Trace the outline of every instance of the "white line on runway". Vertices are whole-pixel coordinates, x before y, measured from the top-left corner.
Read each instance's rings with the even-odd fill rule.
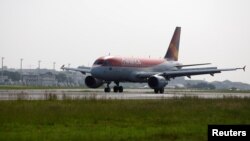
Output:
[[[122,93],[105,93],[99,90],[97,91],[88,90],[86,91],[79,89],[80,90],[72,89],[57,89],[55,90],[0,90],[0,100],[37,100],[56,99],[60,100],[67,99],[172,99],[186,97],[194,97],[208,99],[213,99],[230,97],[241,98],[250,98],[250,93],[231,93],[209,92],[202,92],[182,91],[168,92],[165,94],[153,94],[151,90],[145,89],[137,89],[127,90],[126,92]]]

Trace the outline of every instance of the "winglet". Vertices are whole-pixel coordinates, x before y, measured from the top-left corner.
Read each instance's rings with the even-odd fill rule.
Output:
[[[235,68],[238,69],[242,69],[245,73],[246,66],[245,66],[241,68]]]
[[[63,70],[64,70],[64,66],[66,65],[62,65],[61,68]]]
[[[167,51],[164,58],[168,60],[174,61],[178,61],[178,57],[179,45],[180,39],[181,27],[176,27],[170,43]]]
[[[246,66],[245,66],[242,68],[245,73]]]

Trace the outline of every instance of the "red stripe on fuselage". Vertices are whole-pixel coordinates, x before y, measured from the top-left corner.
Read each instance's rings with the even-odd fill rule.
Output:
[[[105,56],[107,57],[102,57],[98,58],[95,62],[101,61],[105,62],[103,64],[103,66],[107,66],[122,67],[151,67],[157,65],[158,65],[165,62],[167,60],[163,59],[158,59],[142,58],[133,58],[123,57],[109,56]]]

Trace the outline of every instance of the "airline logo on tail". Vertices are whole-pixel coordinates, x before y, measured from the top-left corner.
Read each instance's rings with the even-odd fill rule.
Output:
[[[169,45],[169,47],[166,54],[164,58],[167,60],[172,61],[178,61],[178,57],[179,45],[180,39],[181,27],[176,27],[174,34]]]

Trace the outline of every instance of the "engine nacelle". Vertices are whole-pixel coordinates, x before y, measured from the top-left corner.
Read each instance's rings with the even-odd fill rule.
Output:
[[[92,76],[87,76],[85,79],[85,84],[90,88],[96,88],[100,87],[103,83],[103,81],[95,78]]]
[[[148,84],[150,88],[155,89],[160,89],[165,87],[168,83],[164,77],[163,76],[155,75],[153,76],[151,76],[148,80]]]

